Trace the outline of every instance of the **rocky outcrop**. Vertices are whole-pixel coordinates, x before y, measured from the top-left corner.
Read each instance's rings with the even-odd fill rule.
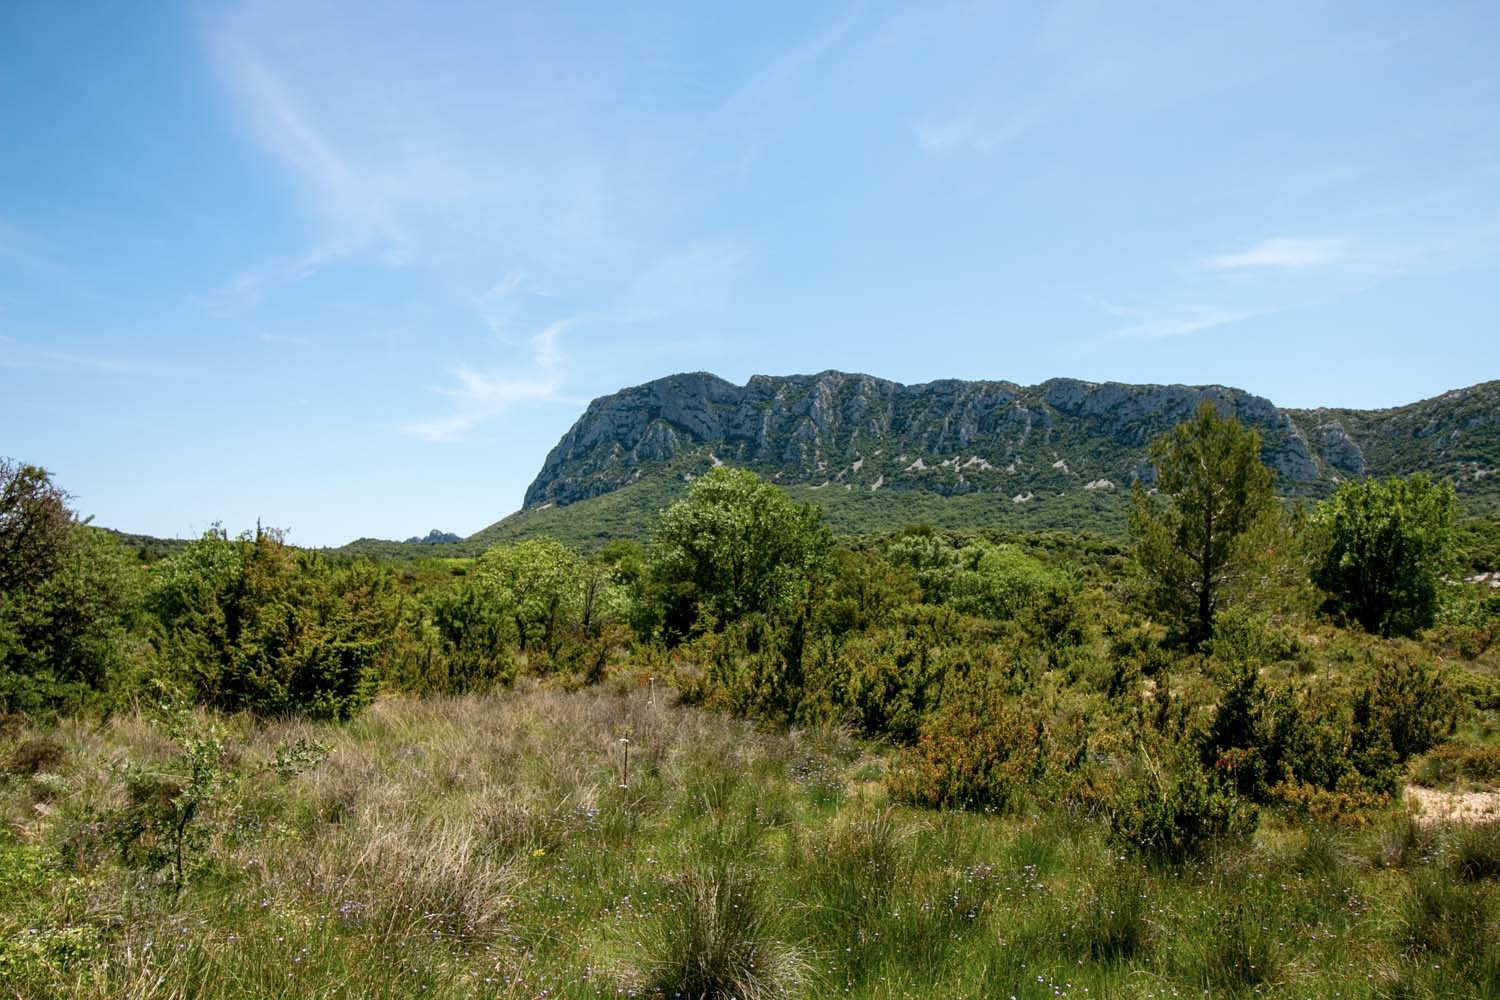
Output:
[[[1423,468],[1440,475],[1500,466],[1500,383],[1489,383],[1390,411],[1282,410],[1262,397],[1224,386],[1133,385],[1058,379],[1027,388],[1010,382],[945,380],[909,386],[864,375],[830,371],[815,375],[756,376],[740,387],[706,372],[674,375],[596,399],[552,451],[525,497],[526,507],[574,502],[612,491],[656,470],[692,477],[720,463],[744,466],[781,484],[836,484],[886,490],[924,490],[949,495],[988,489],[1008,496],[1118,487],[1152,477],[1148,444],[1187,416],[1205,399],[1261,433],[1263,460],[1276,472],[1279,490],[1320,496],[1341,479],[1364,474],[1399,474]],[[1470,482],[1497,482],[1467,473]]]
[[[438,545],[462,542],[461,536],[450,532],[444,532],[439,529],[434,528],[425,536],[413,536],[406,539],[404,544],[411,545]]]

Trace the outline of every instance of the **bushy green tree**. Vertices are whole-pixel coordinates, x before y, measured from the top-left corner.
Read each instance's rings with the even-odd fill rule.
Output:
[[[1440,574],[1452,558],[1453,522],[1456,500],[1450,483],[1435,483],[1421,473],[1406,478],[1366,479],[1346,483],[1313,513],[1313,526],[1323,545],[1323,554],[1315,566],[1313,581],[1329,594],[1328,608],[1358,621],[1367,631],[1384,635],[1410,635],[1433,624],[1438,605]]]
[[[1048,591],[1067,586],[1061,575],[1013,545],[945,535],[923,526],[906,530],[887,547],[884,554],[891,564],[909,571],[919,583],[924,603],[949,605],[966,614],[1000,620],[1013,618],[1037,603]]]
[[[62,561],[70,543],[74,516],[68,505],[68,495],[54,485],[46,469],[0,458],[0,601],[8,594],[33,587],[50,575]]]
[[[669,630],[686,631],[705,615],[722,624],[753,614],[775,615],[789,610],[812,573],[824,563],[832,541],[818,506],[793,503],[782,491],[747,471],[720,466],[697,480],[687,496],[662,513],[653,551],[652,577],[667,606],[665,616]]]
[[[130,656],[125,630],[138,605],[137,575],[119,544],[108,534],[77,520],[67,504],[67,495],[53,485],[45,470],[0,459],[0,714],[11,712],[46,715],[106,704],[111,695],[120,693]]]
[[[439,653],[427,667],[423,687],[453,692],[481,691],[496,684],[506,684],[513,680],[517,669],[514,624],[504,608],[489,600],[482,589],[464,581],[429,595],[431,623],[438,641]]]
[[[394,631],[399,612],[391,576],[362,561],[339,567],[316,553],[294,550],[277,531],[261,530],[232,539],[217,528],[154,568],[156,578],[146,602],[158,621],[157,648],[166,671],[191,684],[199,700],[218,707],[274,715],[292,713],[323,718],[347,718],[375,696],[377,659]]]
[[[512,636],[520,652],[541,651],[554,655],[569,631],[581,623],[584,616],[586,575],[584,561],[568,548],[550,539],[537,538],[510,545],[494,546],[481,557],[472,576],[472,585],[513,626]]]
[[[1067,580],[1015,546],[977,542],[960,550],[962,568],[953,582],[952,605],[967,614],[1001,620],[1014,618],[1037,605],[1049,591],[1067,588]]]
[[[511,680],[523,668],[538,672],[561,667],[580,670],[587,677],[597,678],[627,614],[625,587],[615,580],[619,566],[600,560],[588,561],[558,542],[540,537],[518,543],[497,545],[486,551],[462,580],[430,597],[431,620],[442,645],[447,678],[436,686],[453,690],[475,690]]]
[[[1133,491],[1129,522],[1139,566],[1143,570],[1152,605],[1179,629],[1194,649],[1212,637],[1214,621],[1230,584],[1246,561],[1259,556],[1243,538],[1265,533],[1256,527],[1280,516],[1272,489],[1272,472],[1259,460],[1259,433],[1220,416],[1212,401],[1203,402],[1192,417],[1152,443],[1152,459],[1156,472],[1156,496],[1150,495],[1138,482]]]
[[[922,602],[932,604],[946,604],[952,596],[963,564],[959,548],[943,535],[924,525],[909,527],[886,548],[885,557],[891,564],[909,571],[920,585]]]
[[[901,744],[914,741],[923,718],[938,704],[945,690],[965,682],[970,675],[983,675],[999,683],[1020,666],[993,623],[965,616],[947,607],[909,604],[889,614],[883,624],[847,635],[823,657],[815,658],[808,666],[808,694],[800,718],[800,722],[847,724],[870,736],[887,737]]]
[[[830,563],[831,577],[818,608],[818,628],[835,639],[876,628],[890,621],[897,611],[921,601],[921,590],[913,574],[904,567],[893,565],[874,552],[840,549],[832,551]]]

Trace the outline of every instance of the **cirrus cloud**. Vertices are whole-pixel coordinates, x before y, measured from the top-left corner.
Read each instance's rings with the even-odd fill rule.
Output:
[[[1208,270],[1221,271],[1237,271],[1271,269],[1305,269],[1339,262],[1348,256],[1351,242],[1344,238],[1315,238],[1277,237],[1263,240],[1241,251],[1210,256],[1200,261],[1200,266]]]

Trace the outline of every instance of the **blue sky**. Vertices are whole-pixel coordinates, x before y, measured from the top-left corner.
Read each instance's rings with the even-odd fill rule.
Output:
[[[99,524],[168,536],[269,523],[303,545],[416,534],[435,526],[468,534],[513,510],[551,447],[592,397],[676,371],[707,369],[731,379],[838,368],[914,383],[947,376],[1035,383],[1049,378],[1235,384],[1287,405],[1388,406],[1500,375],[1500,5],[1485,3],[1049,4],[327,4],[300,0],[267,4],[3,4],[0,19],[0,454],[45,465]]]

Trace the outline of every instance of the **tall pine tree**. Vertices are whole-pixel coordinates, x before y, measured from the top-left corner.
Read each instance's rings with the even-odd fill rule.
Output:
[[[1138,482],[1133,491],[1130,526],[1136,545],[1136,558],[1145,575],[1153,607],[1169,619],[1190,646],[1196,649],[1212,636],[1215,619],[1239,563],[1256,556],[1242,543],[1252,527],[1279,514],[1272,488],[1273,473],[1259,460],[1260,435],[1232,418],[1222,418],[1212,401],[1204,401],[1191,418],[1152,443],[1152,459],[1156,472],[1156,495],[1149,494]]]

